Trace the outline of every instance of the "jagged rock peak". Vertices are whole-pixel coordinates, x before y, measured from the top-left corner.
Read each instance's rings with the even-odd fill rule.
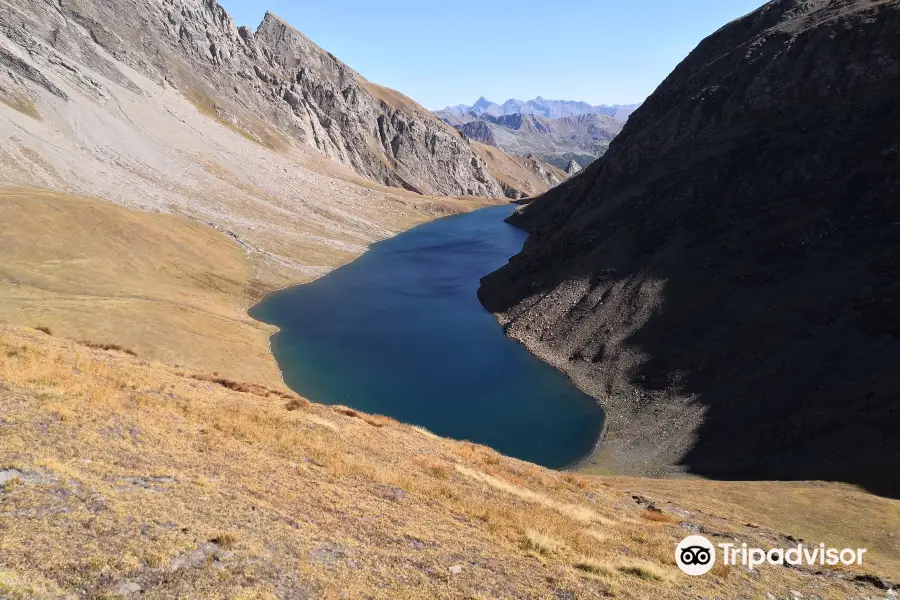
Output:
[[[564,170],[567,175],[571,176],[581,171],[582,167],[574,160],[571,160],[567,165]]]
[[[160,84],[164,82],[177,89],[203,113],[266,146],[304,145],[376,182],[432,195],[471,195],[501,197],[504,191],[485,163],[466,140],[408,97],[370,82],[274,14],[268,11],[257,29],[238,28],[225,10],[213,0],[162,0],[136,3],[127,10],[112,0],[86,2],[61,1],[56,9],[45,3],[24,3],[15,13],[0,7],[0,35],[42,64],[41,68],[31,67],[11,53],[0,62],[64,100],[68,95],[43,72],[51,73],[53,65],[81,63],[137,94],[141,89],[117,64],[126,64]],[[73,67],[59,73],[96,100],[110,96],[100,83]],[[77,32],[87,29],[91,42],[85,43]]]

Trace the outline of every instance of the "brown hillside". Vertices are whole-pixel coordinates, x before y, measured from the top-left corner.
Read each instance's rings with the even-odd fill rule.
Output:
[[[715,539],[739,539],[758,544],[788,543],[787,534],[817,541],[801,523],[789,532],[772,529],[764,512],[753,524],[731,515],[745,510],[704,487],[704,496],[686,498],[660,489],[651,499],[616,489],[642,485],[555,472],[501,456],[487,448],[442,439],[390,419],[258,393],[239,393],[171,368],[113,351],[94,350],[17,327],[0,326],[0,583],[0,595],[12,598],[111,597],[184,598],[601,598],[765,597],[767,591],[784,599],[792,589],[809,597],[844,599],[874,595],[875,587],[854,580],[862,571],[831,571],[818,575],[808,570],[770,567],[751,575],[736,568],[718,568],[702,579],[683,575],[673,566],[673,547],[688,531],[699,528]],[[870,520],[897,531],[898,502],[870,497],[858,503],[855,490],[820,485],[817,496],[834,518],[861,524]],[[870,572],[896,577],[897,547],[871,546]],[[783,513],[810,509],[802,495],[785,496]],[[848,529],[842,542],[871,541]],[[765,489],[743,484],[744,492],[763,495]]]

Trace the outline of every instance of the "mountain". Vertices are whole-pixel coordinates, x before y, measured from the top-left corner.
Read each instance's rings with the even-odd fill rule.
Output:
[[[610,116],[596,113],[586,113],[574,117],[550,118],[532,114],[515,113],[496,117],[484,113],[477,118],[456,127],[469,138],[500,149],[509,154],[521,156],[530,154],[562,170],[573,160],[585,167],[605,153],[611,141],[622,129],[623,123]]]
[[[462,105],[453,106],[434,112],[438,117],[453,126],[458,126],[486,115],[493,117],[507,116],[517,114],[541,116],[546,118],[557,119],[588,114],[597,114],[610,116],[619,121],[626,121],[640,104],[620,105],[592,105],[583,101],[549,100],[539,96],[533,100],[525,101],[510,99],[500,105],[481,97],[472,106]]]
[[[776,0],[720,29],[697,47],[631,117],[607,154],[584,172],[535,201],[510,220],[532,232],[522,253],[484,280],[479,296],[512,336],[564,371],[606,406],[609,428],[598,460],[609,469],[639,473],[691,472],[720,478],[819,479],[853,482],[884,494],[900,494],[900,238],[900,44],[900,1]]]
[[[287,390],[269,344],[276,330],[249,317],[248,308],[272,290],[310,281],[360,256],[370,244],[428,220],[507,200],[499,198],[429,196],[409,190],[541,186],[557,175],[534,158],[509,156],[446,128],[392,91],[365,82],[271,15],[259,30],[239,29],[213,0],[7,0],[0,3],[0,535],[0,597],[20,599],[325,598],[591,598],[644,599],[800,597],[853,598],[893,595],[900,559],[893,532],[900,531],[898,503],[841,484],[662,480],[553,471],[381,416],[308,402]],[[764,567],[752,572],[720,565],[704,578],[689,578],[676,568],[672,551],[688,531],[701,532],[720,544],[738,539],[753,547],[827,544],[869,549],[866,565],[849,569]]]
[[[126,12],[113,2],[63,2],[58,10],[38,3],[25,5],[21,10],[6,3],[0,10],[0,23],[5,34],[0,61],[12,74],[6,85],[6,97],[32,99],[37,89],[56,98],[60,106],[80,103],[83,95],[110,109],[111,86],[119,86],[148,100],[167,88],[177,90],[202,113],[267,148],[277,150],[290,146],[305,146],[375,182],[428,195],[500,197],[504,193],[485,162],[456,131],[434,118],[433,114],[400,93],[370,82],[270,12],[256,31],[235,25],[224,9],[213,2],[174,0],[155,5],[140,3]],[[66,92],[74,86],[79,95]]]
[[[282,378],[267,346],[269,328],[247,318],[246,309],[267,291],[307,281],[355,258],[374,242],[429,219],[492,202],[538,194],[565,177],[543,165],[471,142],[408,98],[366,80],[270,12],[256,30],[236,26],[221,6],[205,0],[137,1],[124,10],[120,2],[0,2],[0,202],[9,207],[8,193],[28,195],[30,202],[3,218],[17,224],[0,243],[0,319],[33,326],[39,310],[61,336],[132,347],[145,356],[277,385]],[[194,243],[158,234],[138,244],[148,231],[167,232],[166,226],[143,224],[145,219],[93,203],[98,199],[117,207],[190,220]],[[201,256],[180,257],[178,249],[208,246],[206,231],[232,239],[242,256],[215,266]],[[132,256],[103,244],[107,228],[129,230],[141,252]],[[90,244],[69,239],[70,227],[97,231]],[[47,271],[32,262],[43,255],[59,266]],[[180,264],[177,277],[155,265]],[[108,310],[97,310],[87,298],[104,303]]]

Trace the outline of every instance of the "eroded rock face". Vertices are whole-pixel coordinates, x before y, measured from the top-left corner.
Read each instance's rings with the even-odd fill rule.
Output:
[[[0,66],[13,76],[26,78],[64,99],[65,93],[40,71],[21,59],[23,53],[52,70],[64,64],[63,76],[100,101],[107,98],[102,85],[77,68],[76,63],[87,65],[115,82],[141,92],[115,62],[124,63],[152,79],[176,87],[205,112],[228,123],[266,145],[277,146],[291,137],[316,148],[324,155],[377,182],[434,195],[503,196],[502,188],[464,137],[411,100],[394,91],[372,84],[274,15],[268,13],[257,31],[236,26],[225,10],[212,0],[137,0],[130,2],[61,0],[58,7],[35,0],[20,0],[0,7]]]
[[[576,174],[582,170],[581,166],[575,161],[573,160],[568,163],[565,169],[565,173],[570,176]]]
[[[451,194],[499,196],[503,193],[488,171],[484,161],[477,157],[463,138],[410,99],[396,92],[369,82],[274,15],[268,13],[255,36],[257,44],[261,45],[276,76],[270,78],[270,84],[277,86],[276,94],[288,103],[299,126],[322,152],[377,181],[429,194]]]
[[[501,149],[506,153],[523,156],[533,154],[543,161],[563,170],[573,160],[579,167],[586,166],[604,154],[615,137],[622,129],[623,123],[609,115],[592,113],[554,119],[532,114],[517,114],[494,116],[488,113],[484,113],[468,121],[455,126],[469,138]],[[448,119],[445,112],[438,112],[448,122],[453,124],[453,119]]]
[[[569,373],[608,408],[610,430],[600,460],[619,470],[650,473],[683,469],[718,477],[840,479],[892,494],[900,490],[900,260],[900,43],[900,1],[777,0],[728,25],[702,42],[631,118],[606,155],[570,182],[560,185],[515,216],[514,221],[533,232],[522,254],[485,280],[479,295],[515,337]]]

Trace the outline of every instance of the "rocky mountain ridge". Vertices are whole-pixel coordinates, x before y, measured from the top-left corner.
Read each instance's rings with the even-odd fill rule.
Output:
[[[504,323],[508,333],[563,370],[607,407],[609,430],[597,460],[608,469],[641,473],[687,471],[721,478],[822,479],[852,482],[886,494],[900,494],[900,370],[900,328],[900,239],[896,223],[900,222],[900,94],[900,3],[896,0],[775,0],[709,36],[685,59],[631,118],[602,160],[520,211],[511,221],[532,232],[523,252],[483,281],[479,297]]]
[[[623,123],[609,116],[596,113],[589,113],[553,119],[532,114],[516,113],[498,116],[483,113],[478,118],[457,126],[467,137],[498,148],[509,154],[521,156],[532,155],[562,170],[573,160],[583,168],[607,152],[610,142],[622,131]]]
[[[364,78],[270,12],[256,31],[238,26],[218,3],[201,0],[134,1],[125,9],[118,3],[65,1],[53,6],[37,3],[0,5],[0,62],[12,75],[4,96],[34,96],[27,87],[36,86],[64,101],[69,97],[55,80],[68,80],[85,94],[102,101],[110,97],[100,81],[91,76],[91,70],[139,94],[141,86],[124,71],[131,68],[161,85],[170,85],[182,93],[202,111],[258,143],[273,148],[297,143],[313,148],[325,156],[378,183],[430,195],[499,197],[504,192],[485,162],[460,135],[410,99]]]
[[[640,104],[592,105],[583,101],[556,100],[546,99],[540,96],[528,101],[509,99],[501,105],[488,100],[482,96],[474,104],[450,106],[435,112],[440,118],[452,125],[457,126],[486,115],[496,117],[518,114],[533,115],[554,119],[579,116],[585,114],[596,114],[607,115],[624,123]]]

